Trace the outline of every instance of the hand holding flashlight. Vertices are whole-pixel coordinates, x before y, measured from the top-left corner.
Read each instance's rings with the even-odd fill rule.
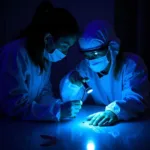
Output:
[[[92,92],[94,90],[92,88],[87,85],[87,83],[89,80],[90,79],[86,77],[84,78],[83,79],[77,71],[73,71],[75,72],[72,72],[69,78],[69,79],[73,85],[74,84],[75,84],[80,87],[83,86],[84,86],[87,93],[88,94]]]
[[[89,78],[85,77],[87,78],[82,78],[78,72],[76,71],[74,71],[70,74],[69,79],[71,83],[76,85],[80,87],[84,85],[82,84],[85,83],[89,81]]]

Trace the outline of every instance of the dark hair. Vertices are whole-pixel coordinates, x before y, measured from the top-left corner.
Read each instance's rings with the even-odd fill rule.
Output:
[[[37,7],[36,12],[33,18],[37,16],[38,16],[38,14],[44,13],[49,11],[53,9],[54,8],[50,0],[43,0],[45,1],[41,2],[39,6]]]
[[[46,0],[42,2],[41,2],[39,6],[38,6],[32,19],[32,22],[22,31],[21,32],[19,37],[18,38],[24,37],[27,36],[32,29],[34,24],[38,24],[41,20],[41,18],[47,14],[47,12],[49,12],[53,10],[54,8],[51,2],[49,1],[51,0]]]
[[[43,13],[39,14],[39,18],[41,19],[36,18],[38,19],[32,23],[30,29],[26,34],[27,40],[26,47],[29,55],[31,59],[36,66],[40,66],[41,72],[46,69],[45,67],[45,63],[48,61],[45,59],[43,59],[43,54],[45,45],[44,41],[44,37],[46,33],[50,33],[52,36],[54,41],[55,41],[61,37],[67,36],[78,35],[79,31],[78,24],[76,20],[66,9],[60,8],[53,8],[52,10],[48,11],[43,15]]]
[[[116,59],[114,71],[114,75],[115,79],[118,79],[118,77],[124,62],[124,58],[122,45],[121,44],[120,49],[118,55],[117,54]]]

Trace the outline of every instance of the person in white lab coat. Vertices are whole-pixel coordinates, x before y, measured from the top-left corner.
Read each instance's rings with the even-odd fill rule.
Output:
[[[62,103],[61,99],[57,99],[53,97],[50,81],[51,66],[53,62],[57,62],[66,57],[69,48],[74,45],[78,37],[79,31],[77,22],[73,16],[66,10],[62,8],[56,8],[45,12],[39,20],[33,23],[33,24],[26,33],[26,36],[13,41],[3,46],[0,50],[0,111],[3,115],[14,118],[25,120],[34,120],[59,121],[67,117],[73,117],[78,112],[81,107],[81,101],[77,100],[70,102]]]
[[[88,24],[79,40],[79,45],[82,52],[85,58],[77,67],[63,78],[60,85],[60,90],[63,101],[78,99],[83,101],[87,99],[87,94],[85,91],[85,86],[83,86],[83,82],[86,82],[88,86],[94,90],[91,95],[95,103],[101,105],[106,105],[104,112],[97,112],[87,117],[91,125],[95,125],[102,126],[111,125],[121,120],[128,120],[136,117],[147,109],[149,108],[149,98],[150,86],[148,78],[148,71],[143,61],[139,56],[132,53],[122,53],[119,40],[116,36],[111,25],[107,21],[99,20],[95,20]]]

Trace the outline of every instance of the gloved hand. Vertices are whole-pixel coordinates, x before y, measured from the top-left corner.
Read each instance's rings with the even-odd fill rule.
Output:
[[[78,100],[73,100],[75,101],[69,101],[62,104],[61,105],[61,119],[68,118],[68,117],[70,118],[73,117],[71,118],[76,117],[77,114],[80,110],[82,106],[82,101]]]
[[[118,121],[118,119],[116,115],[116,114],[111,111],[107,110],[107,111],[95,113],[87,117],[87,120],[90,120],[90,123],[88,124],[95,126],[107,126],[112,125]]]
[[[69,77],[70,82],[73,84],[75,84],[80,87],[84,85],[82,84],[89,81],[89,78],[82,78],[78,72],[76,71],[75,71],[71,73]]]

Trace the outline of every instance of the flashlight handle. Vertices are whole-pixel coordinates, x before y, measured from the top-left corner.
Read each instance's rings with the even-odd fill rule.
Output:
[[[82,82],[82,83],[86,89],[87,87],[88,89],[88,86],[86,82]]]

